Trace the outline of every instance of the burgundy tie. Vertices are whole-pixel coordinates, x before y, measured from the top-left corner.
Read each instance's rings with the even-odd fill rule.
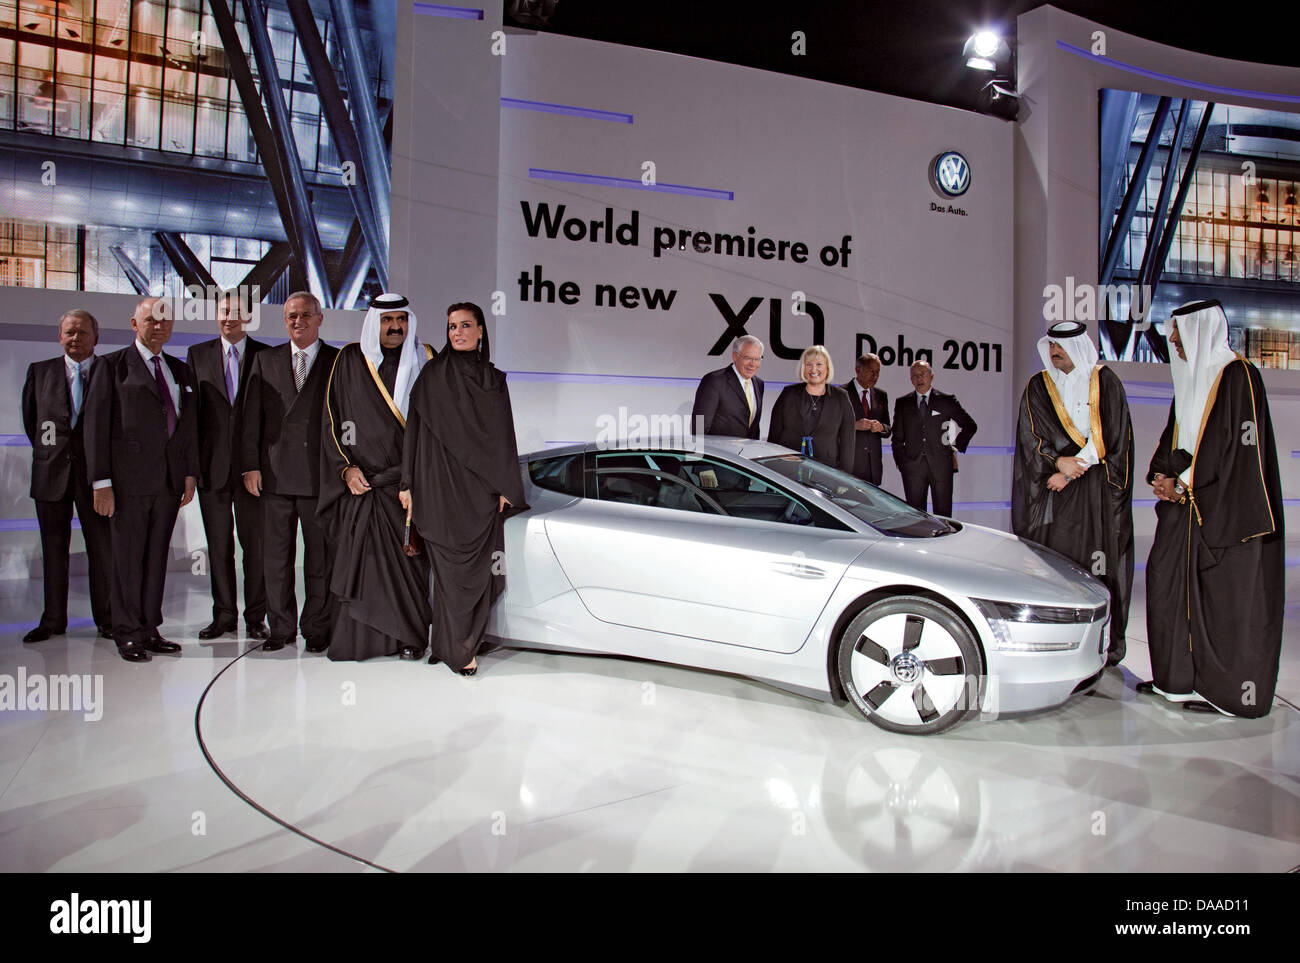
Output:
[[[151,359],[154,367],[154,372],[157,389],[165,411],[168,437],[173,435],[177,425],[177,414],[170,391],[161,369],[159,357],[155,356]]]
[[[862,405],[864,413],[864,417],[870,417],[869,389],[863,389]]]

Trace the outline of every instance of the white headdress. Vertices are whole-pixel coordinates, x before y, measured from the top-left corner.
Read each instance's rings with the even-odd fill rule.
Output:
[[[407,414],[411,389],[426,359],[426,354],[423,346],[417,337],[417,318],[409,307],[409,301],[401,295],[386,293],[372,299],[361,330],[360,345],[363,355],[378,369],[384,360],[380,342],[382,314],[402,310],[408,315],[407,336],[401,347],[398,370],[392,400],[405,418]]]
[[[1173,312],[1171,322],[1176,322],[1180,342],[1186,357],[1185,362],[1171,344],[1170,362],[1175,398],[1175,409],[1178,425],[1177,447],[1194,454],[1210,392],[1220,373],[1236,356],[1228,344],[1228,321],[1219,301],[1212,300],[1187,303]],[[1161,333],[1169,338],[1171,321],[1159,326]]]
[[[1098,350],[1087,334],[1087,326],[1079,322],[1061,322],[1050,326],[1047,335],[1038,341],[1038,350],[1046,371],[1053,381],[1076,428],[1086,438],[1090,435],[1091,425],[1087,403],[1089,395],[1091,373],[1098,360]],[[1068,374],[1056,368],[1050,358],[1050,345],[1054,342],[1060,345],[1074,365]]]

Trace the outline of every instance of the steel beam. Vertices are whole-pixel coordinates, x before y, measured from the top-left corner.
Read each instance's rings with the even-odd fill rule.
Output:
[[[1172,143],[1165,163],[1156,205],[1149,225],[1143,257],[1138,276],[1138,284],[1149,284],[1149,279],[1166,222],[1168,206],[1181,157],[1181,153],[1190,115],[1191,101],[1183,98]]]
[[[1100,283],[1104,286],[1111,283],[1121,250],[1146,182],[1172,103],[1171,97],[1161,97],[1136,166],[1131,179],[1117,220],[1110,234],[1100,273]]]
[[[148,278],[124,251],[120,244],[110,245],[110,252],[124,272],[137,294],[144,296],[150,294]]]
[[[303,254],[302,266],[310,290],[320,299],[324,307],[331,307],[332,303],[321,243],[307,193],[288,109],[285,103],[277,64],[267,25],[267,13],[263,0],[243,0],[248,17],[248,32],[261,83],[262,97],[267,109],[275,150],[283,174],[293,225],[286,225],[287,236],[300,238]]]
[[[179,234],[172,232],[155,231],[153,235],[161,247],[168,260],[179,274],[187,288],[196,286],[206,293],[217,287],[214,279]]]
[[[334,17],[335,35],[343,61],[348,87],[348,99],[355,118],[358,137],[365,160],[372,206],[384,238],[390,238],[389,206],[391,195],[391,181],[389,160],[370,87],[370,74],[360,41],[360,37],[350,0],[330,0],[330,6]]]
[[[1117,219],[1111,231],[1099,274],[1099,284],[1103,287],[1111,285],[1123,244],[1126,239],[1165,125],[1172,105],[1172,98],[1165,96],[1160,98],[1151,124]],[[1123,355],[1131,335],[1131,326],[1126,322],[1108,318],[1101,325],[1111,342],[1117,356]]]
[[[337,307],[351,310],[355,304],[371,266],[371,258],[368,246],[361,242],[360,233],[355,223],[341,261],[335,302]]]
[[[1188,160],[1184,168],[1169,217],[1161,236],[1158,249],[1145,282],[1150,289],[1153,302],[1174,237],[1179,227],[1182,210],[1194,176],[1215,103],[1207,102],[1190,149]],[[1163,362],[1168,362],[1168,348],[1166,342],[1155,331],[1152,326],[1146,330],[1146,337],[1156,355]]]
[[[351,162],[355,176],[342,178],[349,193],[357,219],[382,286],[387,287],[387,233],[382,233],[371,202],[370,185],[371,175],[365,164],[358,138],[350,117],[332,65],[329,60],[308,0],[287,0],[287,6],[326,120],[342,161]]]
[[[265,255],[252,267],[238,285],[242,288],[256,288],[265,296],[288,266],[292,257],[292,247],[286,242],[274,242]]]
[[[302,240],[294,229],[294,215],[273,134],[265,114],[257,84],[242,46],[242,41],[237,31],[232,7],[224,0],[209,0],[209,5],[239,98],[257,148],[259,157],[273,195],[283,230],[292,248],[295,260],[300,264],[305,263],[306,255]]]

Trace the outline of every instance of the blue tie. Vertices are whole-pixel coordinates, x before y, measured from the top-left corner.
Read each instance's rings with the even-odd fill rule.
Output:
[[[78,420],[83,401],[83,388],[80,362],[74,362],[74,371],[71,388],[72,416],[72,425],[75,426]]]

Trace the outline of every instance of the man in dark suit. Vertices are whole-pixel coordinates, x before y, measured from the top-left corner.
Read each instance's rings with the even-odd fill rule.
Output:
[[[325,541],[325,528],[317,520],[323,400],[338,349],[319,340],[318,332],[323,319],[319,300],[309,292],[297,292],[289,296],[283,309],[290,343],[268,348],[253,358],[242,407],[241,456],[243,483],[249,493],[260,498],[263,523],[263,557],[270,635],[262,647],[269,652],[293,644],[300,626],[309,652],[323,652],[328,646],[333,611],[329,590],[330,562]],[[297,525],[303,532],[306,599],[299,617],[295,593]]]
[[[104,357],[89,387],[85,417],[85,443],[95,511],[110,519],[113,564],[112,597],[113,634],[123,659],[133,662],[149,661],[151,653],[177,653],[181,647],[159,635],[170,541],[179,509],[193,499],[198,471],[196,395],[192,373],[182,361],[161,351],[171,335],[173,322],[167,301],[147,296],[138,303],[130,323],[137,336],[134,344]]]
[[[881,439],[890,437],[891,429],[887,393],[876,387],[881,367],[880,358],[872,352],[859,357],[856,363],[856,378],[843,385],[852,400],[855,422],[855,453],[853,475],[879,487],[883,474]]]
[[[25,431],[33,450],[30,493],[35,502],[42,547],[44,608],[39,624],[24,636],[25,643],[39,642],[66,632],[71,523],[74,505],[86,545],[92,614],[101,637],[111,638],[110,600],[112,564],[109,522],[94,511],[83,438],[85,402],[99,333],[96,318],[79,308],[65,313],[59,323],[59,340],[64,352],[60,357],[29,365],[22,393],[22,411]]]
[[[705,375],[697,388],[692,414],[692,430],[700,434],[758,439],[762,414],[763,381],[755,376],[762,362],[764,347],[757,337],[745,335],[733,342],[732,365]]]
[[[255,356],[267,345],[244,335],[247,313],[235,291],[226,292],[216,301],[216,318],[221,337],[193,345],[186,358],[198,384],[198,431],[200,455],[198,497],[207,542],[213,607],[211,623],[197,633],[200,640],[212,639],[237,629],[235,558],[235,535],[237,527],[243,560],[246,635],[261,641],[268,637],[263,621],[266,609],[260,502],[244,488],[238,464],[238,411]]]
[[[911,381],[916,392],[899,397],[895,402],[893,426],[893,456],[902,477],[906,501],[913,507],[925,512],[928,493],[932,499],[934,515],[952,516],[953,475],[957,469],[957,450],[964,453],[978,426],[954,396],[932,389],[933,373],[929,362],[922,360],[911,365]]]

